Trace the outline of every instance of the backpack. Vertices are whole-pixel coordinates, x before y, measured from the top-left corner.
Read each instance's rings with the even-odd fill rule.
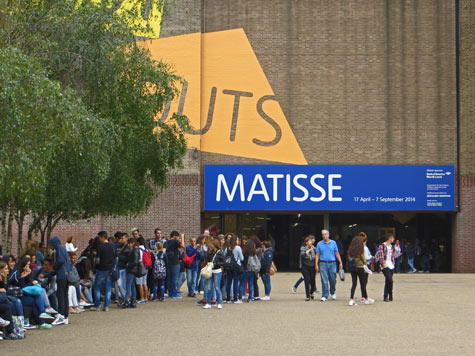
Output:
[[[256,255],[252,256],[249,256],[247,266],[247,270],[251,272],[257,273],[260,272],[261,268],[261,262],[258,256]]]
[[[233,259],[234,259],[232,250],[228,249],[228,250],[225,257],[224,267],[225,271],[232,271],[233,267]]]
[[[154,279],[162,280],[166,278],[166,266],[163,252],[159,252],[155,257],[155,263],[153,267],[153,275]]]
[[[143,264],[146,269],[151,269],[152,267],[152,261],[150,253],[148,250],[142,250],[143,254],[143,259],[142,257]]]

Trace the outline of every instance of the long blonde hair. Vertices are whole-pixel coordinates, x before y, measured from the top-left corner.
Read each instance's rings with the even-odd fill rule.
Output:
[[[6,262],[2,261],[0,261],[0,271],[6,269],[4,268],[8,266]],[[7,279],[7,275],[3,272],[0,272],[0,277],[2,277],[2,279],[6,284]]]

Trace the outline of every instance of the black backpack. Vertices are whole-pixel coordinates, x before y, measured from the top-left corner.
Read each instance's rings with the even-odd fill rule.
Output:
[[[228,250],[225,257],[224,267],[225,271],[232,271],[233,269],[234,264],[233,261],[234,260],[233,251],[229,249]]]

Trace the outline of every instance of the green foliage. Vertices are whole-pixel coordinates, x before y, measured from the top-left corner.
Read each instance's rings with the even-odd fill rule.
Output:
[[[187,147],[181,127],[188,128],[187,117],[175,115],[165,123],[156,121],[156,117],[167,101],[175,97],[180,79],[167,64],[152,60],[147,50],[140,46],[133,33],[149,31],[148,25],[134,20],[142,15],[148,0],[138,0],[126,11],[115,11],[122,1],[108,0],[99,1],[83,0],[0,0],[0,161],[0,210],[5,211],[8,206],[33,213],[37,221],[58,218],[72,219],[100,214],[121,215],[141,213],[149,206],[157,190],[166,186],[168,173],[179,166]],[[163,9],[163,1],[152,0]]]

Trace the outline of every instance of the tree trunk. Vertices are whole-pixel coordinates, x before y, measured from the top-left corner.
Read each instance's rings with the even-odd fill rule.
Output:
[[[2,246],[3,246],[5,250],[4,250],[6,253],[6,241],[7,243],[6,235],[7,237],[6,230],[6,223],[7,215],[6,211],[2,211],[1,214],[0,218],[1,220],[1,236]]]
[[[24,225],[25,214],[23,211],[19,210],[14,216],[18,226],[17,235],[17,248],[18,256],[20,256],[20,254],[22,247],[23,223]]]
[[[47,229],[47,242],[49,243],[52,233],[54,229],[58,223],[63,217],[63,214],[59,214],[58,216],[54,216],[53,214],[49,214],[47,219],[48,223],[45,228]]]
[[[7,253],[11,254],[12,252],[12,235],[13,229],[12,231],[13,219],[13,212],[11,207],[8,213],[7,226],[7,238],[6,245]]]
[[[36,216],[33,216],[33,220],[30,225],[28,231],[28,240],[32,240],[32,236],[33,232],[38,232],[36,231],[41,230],[40,227],[41,223],[40,225],[41,220]],[[43,243],[45,242],[43,241],[42,241]]]

